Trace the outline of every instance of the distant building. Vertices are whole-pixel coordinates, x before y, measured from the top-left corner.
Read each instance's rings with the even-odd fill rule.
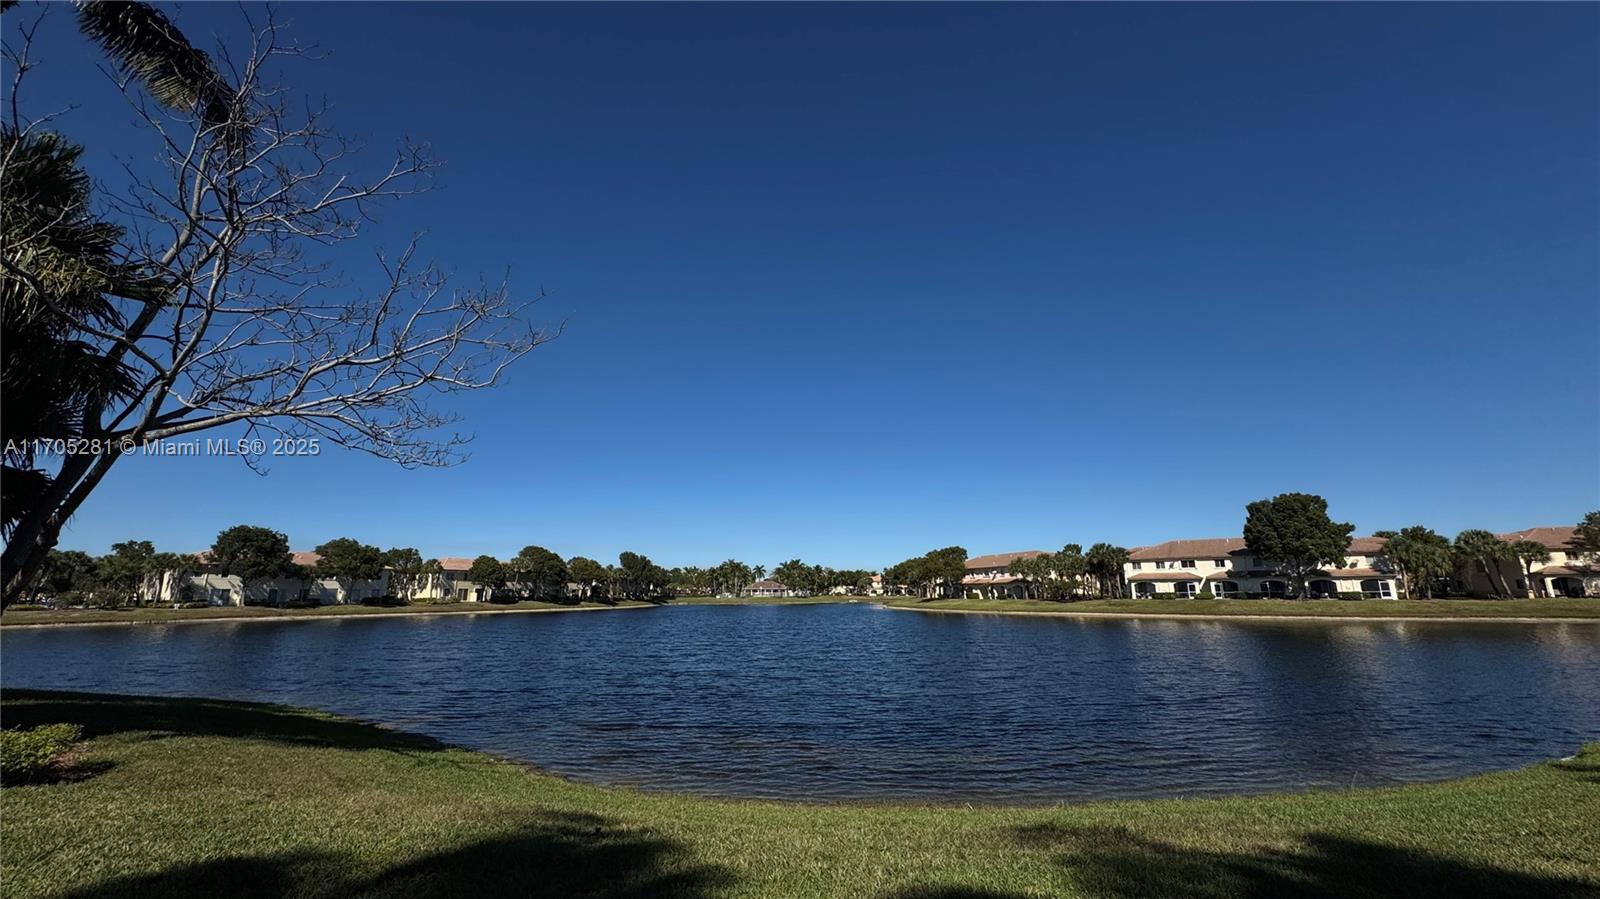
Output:
[[[162,576],[154,598],[159,603],[204,602],[214,606],[344,604],[388,595],[388,571],[382,572],[378,579],[341,582],[337,579],[316,577],[315,570],[320,557],[316,552],[301,551],[291,552],[291,562],[306,572],[306,577],[289,575],[246,582],[240,576],[223,574],[211,564],[209,550],[195,554],[200,563],[200,572],[179,578],[172,571]]]
[[[756,597],[775,597],[792,596],[796,594],[782,583],[770,579],[758,581],[746,587],[741,591],[741,595]]]
[[[1009,573],[1009,567],[1015,560],[1035,558],[1047,554],[1038,550],[1028,550],[1015,552],[986,555],[972,558],[966,562],[966,572],[961,582],[964,595],[980,598],[1024,597],[1025,593],[1024,579]]]

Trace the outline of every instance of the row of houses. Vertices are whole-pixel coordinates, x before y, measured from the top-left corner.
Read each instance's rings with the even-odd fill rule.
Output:
[[[203,602],[214,606],[345,604],[394,595],[391,591],[390,572],[384,570],[377,579],[341,580],[316,576],[315,569],[320,557],[317,553],[300,551],[290,553],[292,565],[309,574],[304,577],[290,575],[246,581],[239,576],[205,571],[208,553],[197,554],[202,570],[194,574],[169,573],[161,578],[152,599],[158,603]],[[439,558],[441,573],[425,576],[402,592],[407,600],[428,602],[447,601],[488,601],[490,590],[467,579],[473,560],[459,557]]]
[[[1242,536],[1175,540],[1131,550],[1123,571],[1128,593],[1135,597],[1191,597],[1206,591],[1217,597],[1282,597],[1293,591],[1289,579],[1280,574],[1272,560],[1259,558],[1246,547]],[[202,573],[163,576],[153,598],[157,602],[199,601],[214,605],[346,604],[393,595],[388,571],[376,579],[347,581],[319,577],[314,574],[319,557],[315,552],[292,552],[293,564],[309,574],[245,582],[241,577],[204,571],[205,553],[200,554]],[[1502,563],[1501,579],[1518,593],[1569,597],[1600,596],[1600,560],[1577,550],[1574,527],[1539,527],[1497,535],[1506,544],[1531,539],[1549,552],[1548,561],[1534,565],[1530,576],[1515,560]],[[1353,537],[1342,564],[1312,573],[1307,584],[1311,597],[1360,596],[1379,599],[1394,599],[1404,594],[1401,578],[1383,554],[1384,537]],[[1028,550],[969,558],[961,585],[966,596],[983,599],[1025,596],[1026,580],[1009,572],[1013,561],[1045,555],[1044,551]],[[440,570],[399,591],[410,601],[488,602],[491,590],[466,578],[474,560],[462,557],[440,558]],[[1496,590],[1483,570],[1458,571],[1453,589],[1460,593],[1490,595]],[[762,580],[745,587],[740,594],[752,597],[793,596],[795,591],[776,580]],[[886,589],[881,575],[875,575],[866,595],[882,595]],[[573,592],[581,592],[581,585],[569,585]]]
[[[1281,597],[1291,592],[1290,580],[1280,574],[1272,560],[1259,558],[1246,547],[1242,536],[1175,540],[1131,550],[1123,571],[1129,594],[1135,597],[1190,597],[1205,591],[1219,597]],[[1532,565],[1531,577],[1515,559],[1502,562],[1500,576],[1517,594],[1573,597],[1600,596],[1600,560],[1578,551],[1573,526],[1535,528],[1495,535],[1506,544],[1527,540],[1539,543],[1549,554],[1549,561]],[[1404,595],[1399,575],[1384,555],[1385,537],[1354,536],[1341,565],[1312,573],[1306,587],[1313,598],[1361,595],[1366,598],[1391,599]],[[1032,550],[972,557],[961,584],[966,596],[980,598],[1021,597],[1025,591],[1024,579],[1010,573],[1012,562],[1044,555],[1042,551]],[[1496,589],[1482,570],[1457,571],[1453,588],[1462,594],[1491,595]]]

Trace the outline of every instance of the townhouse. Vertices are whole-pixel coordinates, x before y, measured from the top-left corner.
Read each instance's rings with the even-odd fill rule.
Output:
[[[1219,597],[1285,597],[1294,590],[1290,579],[1280,574],[1274,561],[1257,557],[1248,550],[1242,537],[1175,540],[1132,550],[1123,571],[1135,597],[1191,597],[1205,591]],[[1401,595],[1398,575],[1381,555],[1385,539],[1376,537],[1353,537],[1342,564],[1313,572],[1307,580],[1307,592],[1314,598],[1360,595],[1365,598],[1393,599]]]
[[[209,552],[195,554],[201,565],[200,572],[183,576],[171,571],[163,575],[155,592],[155,600],[162,603],[203,602],[213,606],[344,604],[388,595],[389,575],[385,570],[377,579],[344,581],[317,577],[314,572],[320,557],[316,552],[291,552],[291,562],[307,574],[303,577],[292,575],[246,581],[238,575],[225,575],[215,570],[208,570]]]
[[[968,559],[965,564],[966,572],[961,581],[964,596],[976,598],[1019,598],[1025,596],[1025,579],[1009,572],[1010,564],[1019,559],[1032,559],[1046,554],[1042,550],[1023,551],[979,556]]]
[[[1521,562],[1515,559],[1507,559],[1499,565],[1498,579],[1517,596],[1572,597],[1600,596],[1600,558],[1580,550],[1576,537],[1576,528],[1572,526],[1543,526],[1495,535],[1507,545],[1528,540],[1541,545],[1549,556],[1548,560],[1531,564],[1531,581]],[[1457,574],[1468,593],[1489,595],[1497,591],[1481,568],[1471,567]]]

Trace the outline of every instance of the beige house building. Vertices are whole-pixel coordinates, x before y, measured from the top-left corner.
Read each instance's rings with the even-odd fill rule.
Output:
[[[966,572],[961,581],[964,596],[976,598],[1019,598],[1024,596],[1025,590],[1024,579],[1009,573],[1009,567],[1014,560],[1035,558],[1046,554],[1038,550],[1022,551],[987,555],[970,558],[966,563]]]
[[[1243,537],[1174,540],[1132,550],[1123,571],[1135,597],[1190,597],[1205,591],[1219,597],[1283,597],[1294,589],[1290,579],[1278,573],[1275,562],[1257,557],[1246,548]],[[1353,537],[1342,565],[1314,572],[1307,579],[1307,591],[1313,599],[1358,594],[1366,598],[1396,599],[1400,594],[1398,577],[1382,556],[1383,537]]]
[[[777,581],[768,579],[757,581],[742,589],[740,595],[754,597],[783,597],[797,595],[789,587]]]
[[[474,559],[462,557],[443,557],[438,560],[441,567],[441,573],[424,576],[419,584],[408,598],[414,601],[435,602],[488,602],[491,598],[492,588],[480,585],[467,579],[467,572],[471,569]]]
[[[1503,562],[1500,567],[1500,579],[1517,596],[1573,597],[1600,596],[1600,558],[1579,551],[1576,541],[1576,529],[1571,526],[1543,526],[1495,535],[1506,544],[1528,541],[1540,544],[1549,555],[1548,561],[1532,565],[1532,582],[1520,562],[1514,559]],[[1481,569],[1472,568],[1457,573],[1468,593],[1489,595],[1497,591]]]

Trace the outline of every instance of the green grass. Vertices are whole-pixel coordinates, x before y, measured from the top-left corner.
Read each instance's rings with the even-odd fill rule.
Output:
[[[54,610],[23,606],[11,606],[0,617],[0,626],[86,623],[156,623],[178,621],[240,618],[267,619],[317,618],[385,614],[415,614],[420,615],[486,613],[535,610],[544,611],[638,607],[649,604],[629,601],[610,603],[595,602],[561,603],[522,601],[514,603],[416,603],[400,606],[334,605],[285,609],[255,606],[231,606],[182,609],[151,607],[106,610],[86,609],[66,609]]]
[[[581,785],[419,738],[313,712],[244,703],[18,692],[5,695],[6,726],[73,721],[91,738],[63,782],[0,789],[4,890],[8,897],[489,897],[867,897],[871,899],[1010,899],[1014,897],[1328,897],[1593,897],[1600,894],[1600,743],[1575,759],[1445,783],[1382,789],[1204,800],[1172,800],[1039,808],[791,804],[710,800]]]
[[[1241,599],[1195,600],[1175,599],[1119,599],[1070,602],[1010,599],[924,599],[899,597],[883,599],[885,605],[926,610],[1002,612],[1195,615],[1200,616],[1297,616],[1322,617],[1433,618],[1490,617],[1499,618],[1577,618],[1600,619],[1600,599],[1446,600],[1277,600]]]

